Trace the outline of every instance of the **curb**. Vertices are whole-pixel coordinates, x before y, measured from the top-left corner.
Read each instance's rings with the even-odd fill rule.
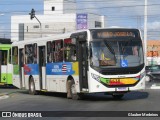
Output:
[[[9,95],[9,93],[0,93],[0,97],[5,95]]]
[[[9,95],[17,92],[16,90],[15,92],[11,92],[7,93],[3,92],[5,93],[0,93],[0,97],[7,95]]]

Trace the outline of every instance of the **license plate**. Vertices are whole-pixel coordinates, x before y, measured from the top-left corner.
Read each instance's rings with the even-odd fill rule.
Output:
[[[121,87],[117,88],[117,91],[128,91],[128,88],[126,87]]]

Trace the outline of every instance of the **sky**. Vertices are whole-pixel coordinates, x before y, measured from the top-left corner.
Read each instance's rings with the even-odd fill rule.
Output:
[[[140,29],[143,35],[144,17],[144,4],[145,0],[76,0],[77,10],[77,12],[86,13],[90,13],[104,15],[106,18],[106,27],[111,27],[115,26],[119,27],[136,28]],[[33,7],[36,10],[36,14],[43,14],[43,0],[0,0],[0,37],[4,37],[9,38],[10,36],[10,27],[11,19],[10,19],[12,15],[28,15]],[[147,39],[150,40],[160,40],[160,0],[148,0],[148,4],[147,9],[148,7],[148,12],[147,19],[148,17],[147,28],[148,30],[147,35]],[[67,0],[65,1],[69,1],[71,0]]]

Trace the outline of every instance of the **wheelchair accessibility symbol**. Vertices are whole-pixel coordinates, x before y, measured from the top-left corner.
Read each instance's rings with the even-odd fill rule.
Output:
[[[128,61],[126,60],[121,60],[121,67],[128,67]]]

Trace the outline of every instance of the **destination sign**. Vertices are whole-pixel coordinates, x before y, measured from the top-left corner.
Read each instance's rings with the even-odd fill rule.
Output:
[[[134,32],[128,31],[117,32],[107,31],[96,31],[98,32],[93,32],[93,37],[94,39],[98,38],[96,39],[101,38],[109,38],[122,37],[134,37],[135,39],[136,35]]]

